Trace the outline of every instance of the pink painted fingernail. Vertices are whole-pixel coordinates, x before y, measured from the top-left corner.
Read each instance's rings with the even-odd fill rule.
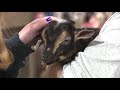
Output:
[[[45,20],[48,22],[50,22],[52,20],[51,17],[49,17]]]

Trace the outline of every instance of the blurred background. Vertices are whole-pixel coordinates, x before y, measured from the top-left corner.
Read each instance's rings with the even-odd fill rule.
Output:
[[[80,28],[80,27],[84,27],[101,28],[105,22],[114,12],[0,12],[0,31],[1,29],[3,33],[5,38],[9,38],[13,36],[14,33],[18,32],[27,24],[33,20],[37,18],[43,17],[46,16],[56,16],[56,17],[65,19],[69,20],[73,20],[75,23],[75,27]],[[42,45],[40,48],[33,53],[31,54],[27,57],[26,58],[25,66],[23,66],[23,69],[22,67],[18,76],[18,78],[42,78],[45,69],[43,68],[41,64],[42,58],[41,56],[43,47]]]

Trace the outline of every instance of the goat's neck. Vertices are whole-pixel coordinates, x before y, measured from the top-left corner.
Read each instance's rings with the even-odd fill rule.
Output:
[[[49,65],[46,66],[46,71],[45,78],[59,78],[61,74],[62,70],[62,66],[63,67],[59,62],[56,62],[56,63]]]

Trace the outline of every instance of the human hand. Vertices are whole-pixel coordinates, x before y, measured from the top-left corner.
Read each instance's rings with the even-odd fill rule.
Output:
[[[18,34],[20,39],[24,44],[29,44],[34,38],[35,40],[35,37],[41,33],[43,29],[47,24],[53,20],[57,20],[57,18],[52,16],[46,16],[48,17],[38,18],[36,19],[30,23],[25,26]]]

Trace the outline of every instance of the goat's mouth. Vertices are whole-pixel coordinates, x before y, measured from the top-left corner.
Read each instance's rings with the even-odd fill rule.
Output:
[[[52,64],[56,62],[65,62],[70,60],[69,59],[71,58],[68,57],[72,57],[71,56],[74,54],[70,52],[69,54],[54,55],[46,58],[43,58],[43,62],[48,65]],[[66,60],[68,58],[70,58],[68,59],[68,60]]]
[[[52,64],[61,60],[58,58],[54,58],[56,57],[52,58],[43,59],[43,62],[48,65]]]
[[[63,55],[58,56],[60,57],[55,57],[45,58],[47,59],[43,58],[43,62],[48,65],[52,64],[56,62],[60,62],[65,60],[67,58]]]
[[[51,61],[43,60],[44,63],[48,65],[55,63],[57,60],[55,61],[56,60],[52,61],[54,60]]]

